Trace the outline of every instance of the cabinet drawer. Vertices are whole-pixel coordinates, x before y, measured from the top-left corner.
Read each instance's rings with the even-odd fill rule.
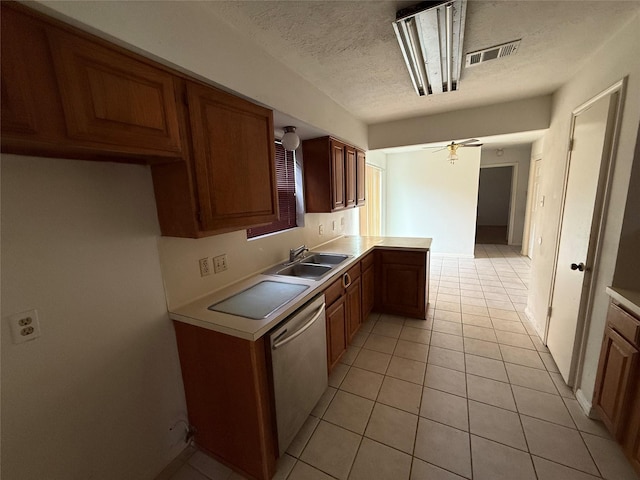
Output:
[[[404,265],[425,265],[425,260],[426,256],[424,252],[401,251],[383,250],[378,250],[379,257],[382,263]]]
[[[611,327],[623,336],[627,340],[636,346],[640,345],[640,321],[614,303],[610,304],[607,320]]]
[[[324,292],[325,296],[325,302],[328,307],[332,304],[342,295],[343,291],[342,276],[341,276],[331,284]]]
[[[368,254],[361,260],[361,267],[362,271],[366,270],[366,269],[374,264],[374,253],[372,252]]]

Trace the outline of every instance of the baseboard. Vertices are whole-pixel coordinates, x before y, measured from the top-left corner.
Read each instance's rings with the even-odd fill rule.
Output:
[[[531,311],[528,306],[526,306],[524,311],[525,315],[530,323],[532,325],[533,325],[539,337],[542,339],[544,338],[544,332],[541,332],[540,329],[541,328],[535,320],[535,319]]]
[[[475,258],[475,254],[467,254],[445,253],[437,253],[431,252],[431,256],[434,257],[456,258],[460,258],[471,259]]]
[[[598,419],[598,417],[596,412],[592,405],[591,401],[587,399],[584,393],[580,388],[575,393],[576,399],[585,414],[590,418]]]

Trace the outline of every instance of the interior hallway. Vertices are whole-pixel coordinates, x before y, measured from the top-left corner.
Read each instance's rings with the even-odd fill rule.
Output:
[[[638,478],[601,423],[587,418],[557,372],[553,360],[524,315],[530,260],[507,245],[476,245],[475,259],[432,257],[429,319],[422,321],[372,313],[328,381],[331,385],[278,465],[276,479],[459,480],[464,478],[476,480],[586,480],[590,479],[629,480]],[[243,478],[199,451],[189,450],[159,478],[163,480],[237,480]]]

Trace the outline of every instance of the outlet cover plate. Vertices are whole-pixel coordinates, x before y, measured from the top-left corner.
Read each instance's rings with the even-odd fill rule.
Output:
[[[7,317],[10,324],[13,343],[18,344],[33,340],[40,336],[40,328],[37,310],[33,309],[11,315]]]

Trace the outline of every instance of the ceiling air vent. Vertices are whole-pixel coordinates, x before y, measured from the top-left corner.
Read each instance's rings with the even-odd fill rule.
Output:
[[[520,45],[521,39],[514,41],[467,54],[466,56],[465,67],[471,67],[487,61],[511,55],[516,53]]]

